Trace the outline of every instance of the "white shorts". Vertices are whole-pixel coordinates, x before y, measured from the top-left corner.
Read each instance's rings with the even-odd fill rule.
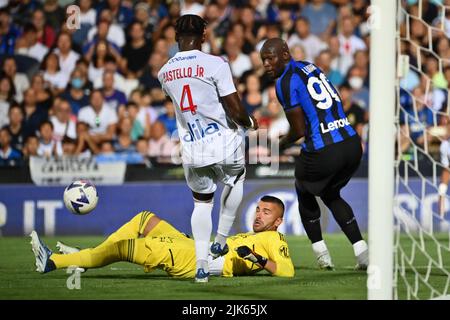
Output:
[[[229,186],[233,187],[236,182],[245,178],[245,159],[240,147],[238,148],[235,154],[221,162],[204,167],[195,167],[183,166],[186,180],[189,187],[193,192],[204,194],[214,193],[217,188],[216,182],[221,182]]]

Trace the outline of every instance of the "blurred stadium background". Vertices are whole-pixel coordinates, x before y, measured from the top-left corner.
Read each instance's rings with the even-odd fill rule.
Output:
[[[273,194],[283,199],[288,207],[281,231],[292,236],[293,241],[305,241],[293,186],[294,158],[300,149],[291,148],[277,160],[271,158],[271,142],[287,132],[289,126],[275,95],[274,83],[265,76],[258,51],[266,39],[279,36],[287,41],[295,60],[306,60],[316,63],[339,90],[347,116],[362,138],[364,153],[362,165],[342,194],[352,206],[362,230],[366,232],[368,224],[368,155],[371,147],[368,140],[370,36],[371,20],[368,0],[214,0],[210,1],[56,0],[0,0],[0,192],[0,237],[24,236],[34,229],[47,236],[107,235],[140,210],[147,209],[155,212],[185,232],[190,233],[190,217],[193,206],[190,192],[184,181],[183,171],[174,157],[178,143],[173,103],[165,98],[157,78],[158,70],[178,51],[173,24],[180,15],[191,13],[202,15],[209,23],[204,51],[229,59],[234,79],[246,109],[258,119],[268,138],[247,146],[248,163],[244,198],[234,228],[236,232],[248,232],[256,201],[264,194]],[[417,220],[426,223],[436,210],[436,190],[426,190],[419,199],[413,194],[421,188],[422,177],[439,177],[440,145],[447,137],[450,72],[450,0],[407,0],[399,1],[403,14],[399,16],[400,42],[400,53],[409,57],[409,72],[400,79],[398,122],[398,163],[419,163],[409,188],[397,188],[397,195],[405,204],[418,207]],[[63,206],[62,195],[65,185],[78,178],[88,178],[97,185],[100,199],[97,209],[87,216],[73,216]],[[337,225],[324,208],[322,226],[329,233],[339,232]],[[448,231],[448,223],[441,219],[438,232]],[[219,205],[216,201],[213,219],[216,228]],[[314,261],[308,252],[306,265],[313,269]],[[355,295],[342,297],[365,298],[365,290]],[[7,239],[0,239],[0,245],[7,252]],[[303,262],[301,253],[297,252],[297,268]],[[350,258],[344,262],[347,269],[353,262]],[[357,282],[363,285],[364,280],[359,273]],[[432,128],[435,136],[425,134]],[[32,268],[32,253],[28,257]],[[94,110],[102,110],[96,117]],[[416,152],[423,147],[426,152]]]

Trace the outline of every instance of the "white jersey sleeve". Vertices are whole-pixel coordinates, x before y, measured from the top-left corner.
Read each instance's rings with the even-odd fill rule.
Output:
[[[218,69],[216,73],[213,77],[213,79],[215,83],[219,93],[219,96],[222,97],[229,95],[235,92],[236,92],[236,88],[235,88],[232,76],[231,69],[228,63],[223,63]]]

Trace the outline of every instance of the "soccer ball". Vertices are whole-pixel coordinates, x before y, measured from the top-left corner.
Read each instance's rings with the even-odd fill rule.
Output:
[[[85,215],[94,210],[97,204],[98,200],[98,195],[97,191],[95,187],[90,181],[86,180],[77,180],[65,188],[64,193],[64,201],[66,208],[75,214],[80,215]]]

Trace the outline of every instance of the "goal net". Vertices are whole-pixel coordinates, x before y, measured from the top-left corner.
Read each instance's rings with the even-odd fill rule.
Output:
[[[450,199],[445,187],[450,155],[450,145],[446,142],[450,136],[450,41],[450,0],[419,0],[414,3],[398,0],[397,37],[397,104],[395,120],[396,136],[394,219],[394,264],[393,295],[394,299],[448,299],[450,295]]]

